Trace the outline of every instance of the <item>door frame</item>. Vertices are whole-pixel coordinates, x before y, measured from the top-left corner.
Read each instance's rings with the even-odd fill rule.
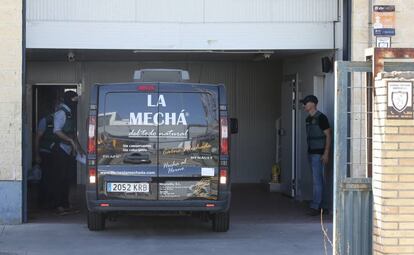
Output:
[[[25,142],[25,146],[22,146],[22,150],[23,160],[22,164],[23,168],[22,189],[22,210],[22,218],[23,223],[28,223],[28,203],[27,199],[28,185],[28,172],[32,165],[32,157],[33,139],[32,132],[33,121],[32,123],[33,115],[33,88],[36,86],[76,86],[78,94],[81,95],[82,87],[82,83],[65,83],[59,82],[53,83],[47,82],[49,83],[26,83],[25,88],[25,95],[23,107],[23,113],[22,134]],[[79,129],[79,120],[77,123]]]
[[[297,176],[298,156],[298,152],[297,148],[298,144],[298,133],[299,131],[297,127],[298,125],[299,98],[300,93],[299,92],[299,73],[295,73],[293,74],[283,75],[283,87],[287,82],[291,83],[288,85],[291,86],[291,95],[292,103],[290,107],[291,109],[291,135],[292,133],[291,140],[292,145],[291,154],[291,170],[290,191],[290,195],[292,198],[296,198],[298,191]]]

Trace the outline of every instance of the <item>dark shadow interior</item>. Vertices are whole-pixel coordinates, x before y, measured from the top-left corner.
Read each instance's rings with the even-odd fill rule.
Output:
[[[43,118],[55,112],[57,106],[62,99],[64,92],[68,90],[76,90],[76,86],[46,85],[34,85],[32,88],[32,134],[32,168],[36,165],[41,165],[36,162],[36,153],[35,142],[39,121]],[[47,180],[43,179],[39,180],[31,178],[29,173],[27,192],[27,205],[29,218],[29,222],[32,217],[32,214],[37,214],[41,212],[47,213],[53,209],[46,205],[48,201],[44,193],[44,187],[50,187],[50,184],[56,180],[51,179]],[[76,163],[72,165],[74,169],[73,182],[73,186],[76,187]]]

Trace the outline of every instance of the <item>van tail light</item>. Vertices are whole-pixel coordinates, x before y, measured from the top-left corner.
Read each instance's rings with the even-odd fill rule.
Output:
[[[220,144],[221,154],[223,155],[227,155],[229,154],[228,139],[228,121],[226,117],[222,117],[220,121],[221,131]]]
[[[96,152],[96,135],[95,137],[96,131],[96,116],[89,116],[89,120],[88,137],[88,146],[87,150],[89,154],[95,154]]]
[[[89,183],[91,184],[95,184],[96,182],[96,169],[94,168],[90,168],[89,171]]]
[[[220,184],[227,184],[228,174],[228,173],[227,169],[221,169],[220,172]]]
[[[147,84],[145,85],[139,85],[137,88],[138,91],[145,92],[152,92],[156,90],[156,86],[155,85]]]

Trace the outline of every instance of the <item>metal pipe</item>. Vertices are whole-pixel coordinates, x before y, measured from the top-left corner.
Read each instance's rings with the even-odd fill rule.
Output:
[[[372,24],[373,6],[373,0],[369,0],[368,20],[368,48],[371,47],[372,47],[373,41],[372,28]]]
[[[341,22],[340,7],[340,0],[337,0],[337,9],[336,18],[333,22],[333,49],[335,52],[336,48],[336,26],[338,22]]]
[[[351,44],[352,22],[352,0],[343,0],[343,61],[347,61],[351,60],[352,56],[351,49],[352,51]]]
[[[21,133],[22,137],[22,157],[21,155],[22,164],[22,213],[21,211],[22,222],[25,223],[28,221],[27,208],[27,175],[31,162],[31,147],[29,150],[28,146],[23,146],[28,144],[29,137],[31,134],[31,127],[27,129],[27,118],[32,114],[27,112],[27,101],[26,74],[26,0],[23,0],[22,3],[22,74],[21,75],[22,81],[22,129]]]

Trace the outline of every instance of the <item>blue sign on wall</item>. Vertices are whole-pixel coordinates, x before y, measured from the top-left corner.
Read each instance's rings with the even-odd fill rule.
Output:
[[[374,29],[374,35],[376,36],[380,35],[378,36],[394,36],[395,34],[395,29],[393,28],[377,28],[379,29]]]

